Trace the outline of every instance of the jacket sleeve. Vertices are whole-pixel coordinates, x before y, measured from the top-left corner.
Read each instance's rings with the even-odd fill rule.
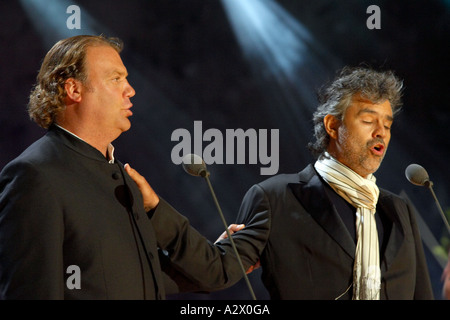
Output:
[[[41,171],[28,163],[17,162],[7,165],[0,176],[0,299],[64,299],[64,276],[62,258],[63,228],[62,210],[55,199],[52,186]]]
[[[180,287],[180,291],[213,291],[226,288],[234,284],[242,278],[243,274],[233,250],[230,241],[226,239],[214,244],[209,241],[190,225],[188,219],[179,213],[165,201],[162,198],[151,219],[154,227],[159,248],[165,251],[171,263],[171,270],[175,270],[183,275],[184,280],[189,279],[189,285],[185,280]],[[269,226],[268,219],[261,215],[256,219],[246,218],[248,209],[252,207],[251,202],[255,201],[253,192],[249,191],[243,201],[238,219],[250,222],[244,229],[233,234],[233,239],[242,261],[245,271],[257,262],[267,239]]]

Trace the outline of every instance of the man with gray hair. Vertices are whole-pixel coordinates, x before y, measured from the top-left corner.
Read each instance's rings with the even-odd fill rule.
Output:
[[[317,160],[298,173],[276,175],[251,187],[244,197],[236,222],[246,226],[232,235],[246,270],[260,264],[263,270],[262,279],[272,299],[351,299],[360,300],[397,299],[434,299],[426,262],[413,207],[407,201],[388,191],[378,187],[373,173],[377,171],[386,153],[391,136],[391,126],[401,104],[402,82],[391,71],[381,72],[366,68],[344,68],[334,81],[320,94],[320,103],[314,115],[314,127],[315,141],[309,144],[311,151],[317,156]],[[144,195],[144,202],[148,208],[156,208],[152,221],[159,246],[171,253],[187,239],[188,222],[173,210],[158,210],[159,205],[166,206],[165,201],[151,203],[151,190],[142,176],[129,167],[129,173],[136,182]],[[205,288],[215,287],[210,278],[202,277],[204,257],[197,254],[195,266],[186,264],[176,256],[168,254],[171,262],[191,276],[197,272],[196,284]],[[227,254],[231,251],[228,239],[222,239],[215,245],[226,250]],[[198,252],[198,242],[190,242]],[[229,275],[239,273],[228,270]],[[236,263],[227,265],[235,268]]]

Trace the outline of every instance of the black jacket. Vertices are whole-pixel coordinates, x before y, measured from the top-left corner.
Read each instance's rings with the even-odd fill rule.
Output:
[[[142,197],[136,185],[118,162],[110,164],[100,152],[86,143],[56,127],[52,127],[45,136],[37,141],[3,169],[0,175],[0,299],[163,299],[165,295],[163,280],[153,228],[143,208]],[[68,266],[79,267],[81,289],[70,289],[67,283],[74,273]]]
[[[263,281],[272,299],[349,299],[353,296],[351,287],[355,248],[355,243],[324,189],[324,184],[311,165],[298,174],[283,174],[272,177],[252,187],[245,196],[236,222],[245,224],[246,228],[232,236],[246,269],[261,259]],[[378,204],[392,224],[383,257],[381,257],[381,299],[432,299],[433,295],[422,245],[412,207],[399,197],[381,188]],[[194,280],[198,289],[213,290],[231,285],[243,276],[228,241],[223,241],[216,246],[205,245],[206,241],[191,228],[187,220],[162,201],[160,211],[151,219],[156,231],[158,244],[169,251],[173,264]],[[217,247],[223,252],[218,256],[216,252]]]

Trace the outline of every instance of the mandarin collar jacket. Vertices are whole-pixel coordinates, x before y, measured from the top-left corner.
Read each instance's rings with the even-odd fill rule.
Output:
[[[162,275],[153,228],[143,208],[142,197],[136,185],[119,162],[109,163],[100,152],[88,144],[53,125],[49,131],[4,168],[0,176],[0,298],[5,299],[163,299],[165,295]],[[80,288],[75,288],[70,284],[74,278],[70,266],[78,267]]]

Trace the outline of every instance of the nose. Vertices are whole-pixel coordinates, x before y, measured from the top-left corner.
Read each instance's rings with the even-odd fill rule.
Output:
[[[384,123],[380,122],[378,122],[376,127],[373,133],[373,137],[376,138],[380,138],[384,139],[388,135],[389,131],[384,125]]]
[[[134,96],[136,93],[134,89],[129,83],[128,81],[127,81],[124,93],[126,97],[130,98]]]

